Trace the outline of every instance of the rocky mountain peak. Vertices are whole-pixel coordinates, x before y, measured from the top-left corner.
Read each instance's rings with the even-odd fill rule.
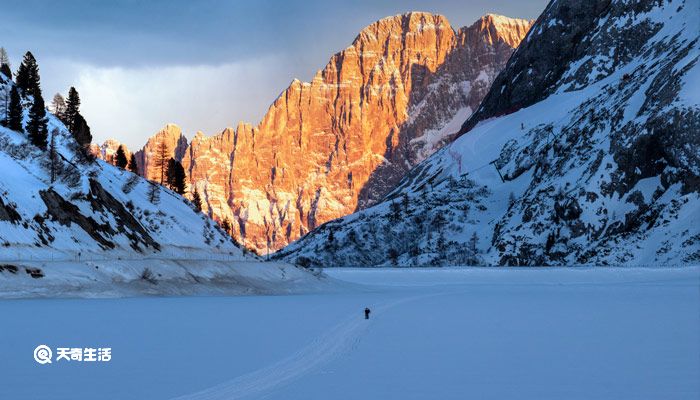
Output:
[[[125,155],[128,161],[132,153],[126,146],[118,140],[113,138],[111,138],[104,141],[101,145],[95,144],[90,144],[90,153],[94,156],[98,158],[106,161],[110,163],[110,164],[114,164],[117,150],[121,145],[125,151]]]
[[[516,36],[524,37],[526,30],[520,22],[509,23],[516,27],[508,31],[490,25],[483,29],[493,37],[465,29],[460,31],[461,39],[444,16],[421,12],[412,12],[381,19],[364,28],[348,47],[335,54],[309,83],[294,79],[271,105],[258,126],[239,122],[235,130],[230,128],[210,137],[198,134],[182,154],[179,128],[169,126],[152,138],[141,153],[147,176],[151,176],[146,158],[161,136],[166,137],[187,171],[190,188],[197,188],[205,203],[203,209],[216,219],[232,221],[234,237],[261,253],[279,249],[322,223],[374,204],[394,186],[408,169],[444,145],[459,127],[454,121],[463,121],[476,107],[517,44]],[[490,17],[502,26],[509,26],[507,19]]]
[[[525,36],[534,22],[533,20],[529,20],[507,17],[495,14],[487,14],[468,27],[461,28],[458,32],[458,36],[459,40],[464,40],[464,35],[471,31],[478,32],[484,36],[484,42],[492,45],[497,43],[502,42],[513,48],[517,47]]]
[[[366,44],[374,42],[382,42],[388,35],[394,35],[405,36],[409,34],[420,34],[435,31],[435,33],[449,35],[454,32],[447,18],[441,15],[415,11],[402,14],[386,17],[377,21],[362,29],[353,42],[351,47],[360,48]]]
[[[186,137],[182,133],[181,129],[177,124],[168,123],[161,130],[149,138],[145,146],[135,154],[140,174],[150,180],[160,180],[160,172],[153,163],[155,152],[160,148],[161,143],[165,143],[169,157],[173,158],[179,161],[184,157],[188,144]]]

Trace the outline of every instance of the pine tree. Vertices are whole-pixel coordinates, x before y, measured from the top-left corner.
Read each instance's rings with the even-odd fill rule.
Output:
[[[329,249],[334,250],[335,246],[334,228],[330,228],[329,231],[326,242],[326,247]]]
[[[402,201],[403,211],[406,213],[410,212],[409,211],[409,199],[407,194],[405,193],[403,193],[402,197]]]
[[[10,85],[6,85],[1,87],[2,91],[2,96],[0,99],[0,104],[2,107],[2,114],[0,120],[0,126],[7,126],[9,109],[9,105],[10,91],[12,87]],[[3,83],[2,78],[0,75],[0,83]]]
[[[56,178],[57,160],[57,156],[55,139],[57,134],[58,134],[58,130],[54,128],[51,133],[51,138],[49,144],[50,170],[51,169],[50,179],[52,184],[55,182]]]
[[[53,114],[61,120],[63,120],[63,116],[66,110],[66,105],[65,100],[61,94],[56,93],[52,100],[51,106],[51,110]]]
[[[195,189],[193,196],[192,202],[196,211],[199,212],[203,211],[202,210],[202,201],[200,196],[197,190]]]
[[[184,195],[186,192],[186,175],[183,167],[181,163],[171,157],[168,162],[168,166],[166,174],[167,183],[170,189],[175,191],[179,194]]]
[[[399,222],[401,218],[401,206],[399,203],[392,201],[390,204],[390,208],[389,221],[395,224]]]
[[[135,155],[132,153],[130,158],[128,166],[128,170],[135,174],[138,174],[138,170],[137,161]]]
[[[475,231],[473,233],[469,240],[467,244],[468,254],[469,252],[468,259],[468,265],[476,265],[479,263],[478,256],[478,237]]]
[[[552,248],[556,242],[556,238],[553,232],[550,232],[548,235],[547,240],[545,246],[545,253],[548,254],[549,254]]]
[[[398,257],[399,255],[397,250],[393,248],[391,248],[388,250],[388,254],[387,254],[390,261],[391,265],[396,266],[397,264]]]
[[[4,47],[0,47],[0,64],[9,64],[9,57]]]
[[[41,95],[40,88],[40,80],[39,76],[38,65],[32,53],[28,51],[25,55],[16,75],[16,83],[19,88],[23,90],[23,94],[32,96]]]
[[[166,182],[166,172],[168,167],[169,155],[170,152],[168,144],[163,140],[158,144],[155,152],[153,155],[152,163],[156,170],[158,170],[160,174],[160,178],[159,183],[163,186]]]
[[[40,93],[34,93],[34,100],[29,111],[29,120],[27,124],[27,130],[31,143],[43,150],[46,150],[48,132],[45,106],[44,101]]]
[[[69,90],[68,97],[63,117],[64,124],[68,127],[69,131],[73,132],[74,130],[77,115],[79,115],[80,101],[79,95],[77,91],[73,86]]]
[[[115,165],[120,168],[123,169],[127,168],[128,163],[125,152],[123,146],[124,145],[119,145],[119,146],[116,152],[115,159]]]
[[[157,184],[153,183],[150,183],[149,191],[148,193],[149,201],[154,205],[159,203],[160,201],[160,188]]]
[[[436,251],[441,259],[445,258],[446,253],[447,249],[447,243],[443,231],[440,231],[436,242]]]
[[[4,47],[0,47],[0,73],[10,79],[12,78],[12,75],[10,61],[7,53]]]
[[[20,132],[23,132],[23,127],[22,123],[23,117],[23,113],[20,96],[15,86],[13,86],[10,92],[10,98],[7,115],[7,127],[12,130]]]
[[[516,198],[514,193],[512,192],[510,192],[508,200],[508,204],[509,208],[515,205],[516,201]]]
[[[72,133],[74,138],[79,145],[86,151],[92,141],[92,137],[90,127],[82,116],[78,112],[74,118]]]
[[[473,254],[477,254],[478,252],[478,237],[475,231],[473,233],[469,240],[468,245],[469,251]]]
[[[228,234],[230,235],[232,228],[230,220],[229,221],[228,217],[225,217],[221,224],[221,228]]]

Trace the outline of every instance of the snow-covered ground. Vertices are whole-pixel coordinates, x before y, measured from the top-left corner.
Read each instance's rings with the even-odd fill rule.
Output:
[[[333,292],[287,296],[153,298],[49,300],[0,300],[0,399],[306,399],[697,399],[700,394],[700,267],[653,269],[631,268],[513,269],[327,269],[332,277],[352,282]],[[99,363],[58,362],[39,366],[31,355],[39,343],[54,347],[112,347],[112,361]],[[366,322],[361,313],[366,305],[373,309],[372,318]]]

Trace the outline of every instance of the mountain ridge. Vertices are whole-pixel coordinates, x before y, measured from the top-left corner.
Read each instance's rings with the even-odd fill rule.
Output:
[[[228,219],[233,225],[232,234],[237,240],[260,253],[277,250],[324,222],[374,204],[394,186],[408,169],[451,140],[458,127],[454,121],[465,118],[476,108],[491,82],[512,52],[514,43],[527,32],[531,22],[492,15],[481,18],[470,26],[454,30],[445,17],[421,12],[412,12],[382,19],[362,29],[349,46],[335,54],[310,82],[293,81],[273,102],[257,127],[243,122],[214,136],[195,135],[181,159],[192,191],[195,187],[205,200],[204,210],[218,220]],[[147,164],[148,156],[142,156],[153,149],[148,145],[141,149],[140,166]],[[438,94],[445,89],[450,93],[447,97]]]
[[[580,3],[572,0],[560,0],[549,4],[500,74],[477,112],[465,122],[458,138],[412,169],[384,201],[373,207],[327,223],[275,254],[276,258],[305,265],[370,266],[477,265],[682,265],[700,262],[700,232],[694,221],[700,220],[700,101],[687,82],[697,82],[700,75],[700,36],[693,21],[700,19],[700,11],[692,2],[640,1],[633,6],[621,0]],[[540,70],[562,68],[556,80],[525,78],[536,70],[531,60],[538,60]],[[570,43],[576,50],[560,51],[560,43],[552,38],[561,36],[562,29],[580,39]],[[578,15],[589,6],[601,11],[589,13],[592,19],[579,20]],[[500,91],[509,91],[519,95],[498,100]]]

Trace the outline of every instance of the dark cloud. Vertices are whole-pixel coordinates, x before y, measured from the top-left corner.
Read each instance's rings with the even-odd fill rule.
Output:
[[[180,1],[141,1],[131,0],[109,1],[56,1],[22,0],[3,5],[3,25],[0,29],[5,46],[18,53],[28,48],[46,57],[61,57],[97,65],[120,66],[226,63],[255,57],[260,54],[279,53],[299,54],[300,61],[313,60],[315,69],[334,52],[344,47],[362,27],[382,17],[413,10],[422,10],[445,14],[455,26],[467,25],[486,12],[495,12],[515,17],[534,18],[544,8],[545,0],[525,1],[480,0],[468,2],[455,0],[449,1],[408,0],[402,1],[323,1],[315,0],[293,1]]]
[[[7,2],[1,6],[0,45],[7,48],[16,66],[25,50],[31,50],[38,59],[42,75],[42,85],[49,98],[55,92],[66,92],[68,87],[75,84],[83,94],[83,104],[98,141],[113,136],[124,138],[133,146],[167,122],[180,122],[189,135],[199,128],[211,133],[240,120],[256,123],[274,99],[294,77],[308,81],[317,70],[323,67],[332,54],[348,46],[362,28],[381,18],[411,11],[426,11],[445,15],[455,28],[471,24],[483,14],[494,13],[523,18],[536,18],[546,5],[547,0],[406,0],[398,1],[364,0],[349,1],[311,0],[275,1],[271,0],[239,1],[126,0],[58,1],[23,0]],[[122,102],[116,107],[100,93],[121,96]],[[161,87],[166,82],[172,82],[186,76],[186,82],[173,82],[181,87]],[[139,98],[130,100],[126,96],[137,91]],[[185,106],[195,100],[197,108]],[[198,74],[209,74],[200,80]]]

